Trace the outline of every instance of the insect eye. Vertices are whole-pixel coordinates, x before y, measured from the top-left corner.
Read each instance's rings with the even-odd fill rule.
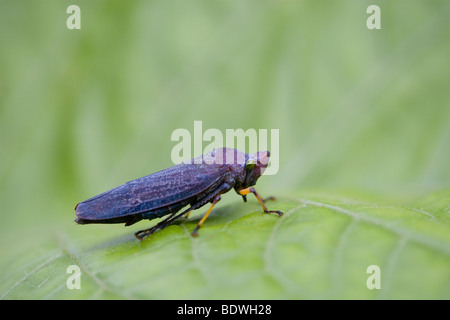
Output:
[[[245,168],[247,172],[248,170],[248,172],[252,170],[253,170],[254,166],[255,168],[256,163],[254,161],[250,160],[245,164]]]

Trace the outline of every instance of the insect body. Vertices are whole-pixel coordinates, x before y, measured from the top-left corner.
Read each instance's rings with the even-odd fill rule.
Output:
[[[254,193],[265,213],[277,213],[280,217],[283,213],[279,211],[269,211],[265,205],[263,200],[253,187],[268,165],[270,153],[266,151],[248,155],[238,150],[227,148],[220,148],[188,161],[149,175],[126,183],[120,186],[79,203],[75,208],[77,224],[104,223],[125,223],[125,227],[144,219],[150,220],[168,215],[168,217],[151,228],[137,232],[136,237],[141,240],[147,236],[167,226],[182,215],[188,216],[191,211],[199,208],[208,203],[212,204],[193,231],[191,236],[198,236],[197,232],[207,218],[215,204],[221,199],[221,194],[225,193],[234,188],[237,193],[246,201],[246,194]],[[189,205],[187,209],[178,214],[182,208]]]

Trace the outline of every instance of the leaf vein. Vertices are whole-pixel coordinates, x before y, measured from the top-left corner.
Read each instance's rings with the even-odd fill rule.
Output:
[[[305,199],[296,199],[301,203],[312,206],[319,207],[324,207],[329,209],[335,212],[349,216],[356,220],[360,221],[377,226],[390,231],[399,236],[404,237],[408,240],[412,241],[419,244],[424,245],[435,250],[444,254],[450,256],[450,247],[449,247],[442,243],[433,239],[425,237],[422,235],[417,233],[412,230],[400,227],[398,225],[391,223],[357,212],[352,211],[341,207],[328,204]]]

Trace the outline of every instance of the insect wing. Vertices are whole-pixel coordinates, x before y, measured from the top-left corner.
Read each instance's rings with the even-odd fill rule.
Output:
[[[76,214],[79,220],[105,220],[137,214],[154,210],[179,203],[184,200],[192,198],[204,192],[220,181],[227,169],[226,166],[213,164],[185,164],[183,163],[155,173],[129,182],[80,203],[76,206]]]

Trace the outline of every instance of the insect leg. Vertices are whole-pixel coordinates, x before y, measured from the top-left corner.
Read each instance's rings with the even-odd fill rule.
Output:
[[[163,224],[172,217],[173,217],[174,213],[169,216],[169,217],[150,228],[149,229],[141,230],[135,233],[136,238],[140,240],[141,240],[157,231],[158,230],[163,228]]]
[[[135,233],[135,236],[140,240],[154,233],[155,232],[164,228],[178,218],[183,215],[189,215],[190,212],[202,206],[206,203],[210,201],[211,200],[205,199],[204,201],[200,202],[197,203],[189,207],[189,208],[178,214],[173,213],[167,218],[156,225],[148,229],[142,230]]]
[[[191,235],[194,237],[197,237],[198,235],[198,230],[202,225],[209,215],[216,203],[220,201],[221,197],[220,194],[217,194],[214,199],[211,206],[202,218],[193,231]]]
[[[175,213],[170,214],[170,216],[149,229],[141,230],[135,233],[136,239],[137,237],[140,241],[141,240],[159,230],[164,228],[165,227],[180,216],[187,213],[192,210],[191,206],[190,208],[175,216]]]
[[[197,236],[198,235],[197,231],[201,225],[206,219],[215,203],[217,203],[220,199],[220,194],[227,191],[231,189],[231,185],[225,183],[213,194],[212,194],[198,202],[191,205],[189,208],[178,214],[173,213],[167,218],[151,228],[144,230],[139,231],[134,234],[140,241],[144,238],[165,227],[181,216],[187,214],[188,216],[190,212],[201,207],[213,199],[213,204],[209,211],[205,215],[201,220],[195,229],[192,235]]]
[[[277,216],[282,216],[284,214],[280,211],[274,210],[268,210],[264,203],[264,201],[252,186],[249,188],[240,190],[239,193],[240,195],[244,196],[250,193],[253,193],[261,205],[265,213],[276,213],[279,215]],[[272,197],[269,198],[265,200],[268,200],[272,198]]]

